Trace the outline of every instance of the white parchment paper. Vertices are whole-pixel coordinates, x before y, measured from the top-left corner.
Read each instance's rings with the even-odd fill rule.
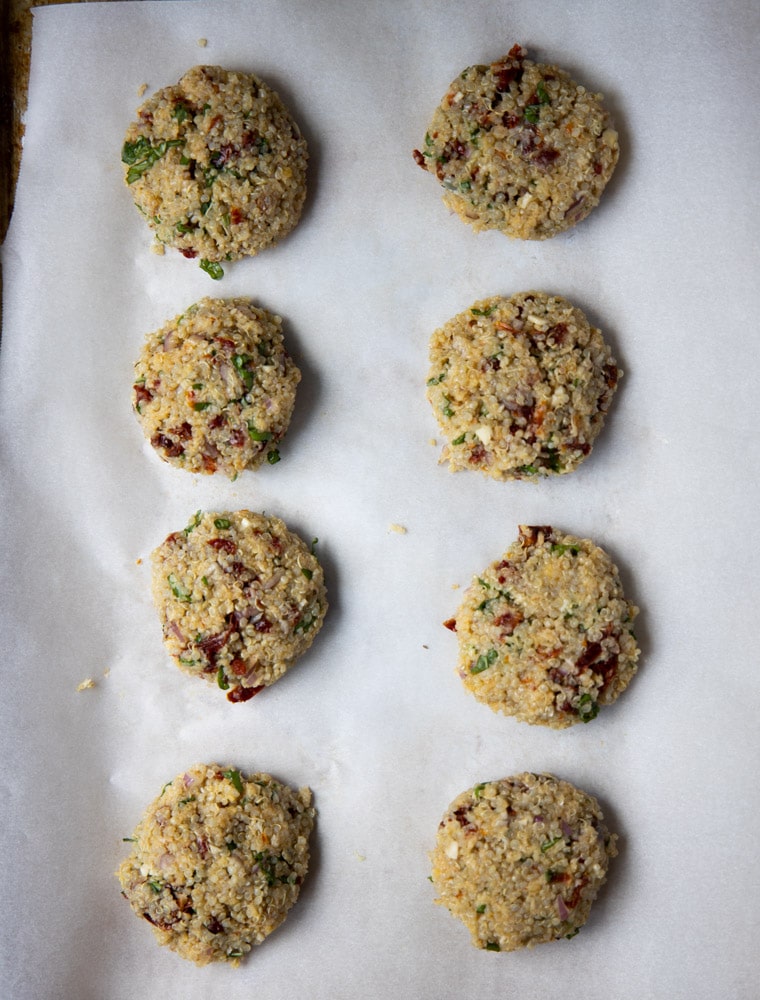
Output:
[[[0,374],[2,581],[2,956],[0,993],[14,1000],[157,998],[547,998],[606,1000],[749,998],[757,995],[758,668],[757,489],[758,142],[757,5],[748,3],[419,2],[232,2],[74,4],[36,11],[27,134],[14,218],[3,252],[4,316]],[[113,876],[138,817],[167,780],[196,761],[214,761],[312,786],[319,815],[311,874],[288,921],[240,968],[196,968],[156,944],[147,924],[135,919]],[[436,423],[424,396],[429,334],[479,297],[533,288],[570,296],[603,329],[626,373],[600,444],[579,472],[554,482],[502,484],[439,467]],[[159,258],[122,182],[120,147],[144,82],[152,93],[200,61],[259,73],[279,91],[303,128],[311,149],[310,194],[302,223],[280,247],[230,267],[219,284],[175,252]],[[614,555],[640,614],[641,670],[628,692],[592,724],[554,733],[496,716],[465,693],[455,673],[456,640],[440,623],[455,612],[464,586],[515,539],[518,523],[550,523],[594,538]],[[496,233],[476,235],[443,208],[438,187],[410,157],[448,83],[466,64],[494,60],[517,41],[606,95],[621,134],[622,160],[600,208],[574,231],[543,244],[513,243]],[[148,553],[197,510],[244,507],[277,513],[306,538],[318,536],[332,603],[328,621],[308,655],[277,685],[243,706],[180,673],[167,659],[149,594]],[[512,955],[476,952],[462,926],[434,903],[427,855],[446,804],[466,786],[526,769],[558,773],[598,796],[622,848],[586,928],[575,940]],[[285,318],[287,341],[304,374],[282,462],[232,482],[190,476],[161,463],[144,442],[130,409],[131,369],[145,334],[205,294],[248,295]]]

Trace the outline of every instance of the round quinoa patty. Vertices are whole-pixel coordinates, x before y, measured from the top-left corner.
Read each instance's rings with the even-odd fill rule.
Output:
[[[127,130],[122,151],[125,179],[136,205],[154,231],[158,242],[178,249],[186,257],[199,258],[212,277],[221,277],[219,262],[254,255],[284,238],[298,224],[306,193],[307,147],[298,127],[276,93],[254,74],[231,72],[216,66],[197,66],[188,71],[176,85],[159,90],[138,109],[137,118]]]
[[[133,406],[146,437],[163,460],[191,472],[208,474],[219,471],[234,479],[243,469],[254,469],[267,460],[271,465],[281,458],[277,445],[287,432],[301,375],[284,347],[281,318],[253,305],[245,297],[228,300],[205,298],[148,336],[134,370]]]
[[[327,608],[323,571],[313,551],[316,538],[310,548],[278,518],[245,510],[220,514],[197,512],[185,529],[170,534],[152,553],[152,587],[167,649],[182,671],[218,685],[232,702],[246,701],[281,677],[310,646],[323,623]]]
[[[524,774],[479,784],[455,798],[439,825],[436,846],[432,853],[432,880],[440,897],[436,900],[462,921],[469,930],[474,946],[485,950],[510,951],[576,935],[587,920],[592,904],[605,880],[610,859],[617,854],[616,837],[607,831],[597,800],[569,784],[550,775]]]
[[[618,138],[599,94],[590,93],[555,66],[534,63],[526,58],[526,50],[516,44],[506,56],[489,65],[468,66],[451,84],[433,116],[421,150],[413,150],[416,163],[436,177],[446,191],[444,203],[477,231],[495,228],[512,237],[537,241],[557,235],[584,219],[597,204],[618,160]]]
[[[472,469],[501,480],[530,479],[571,472],[588,456],[603,424],[621,373],[600,331],[590,325],[582,311],[563,298],[535,291],[481,300],[434,332],[430,341],[430,369],[426,393],[447,442],[441,456],[452,471]]]
[[[639,609],[624,598],[618,571],[607,554],[590,540],[567,535],[549,526],[519,526],[519,539],[495,562],[473,580],[454,619],[443,623],[457,634],[459,645],[459,674],[468,690],[492,709],[526,722],[560,729],[596,718],[601,706],[612,704],[628,685],[636,672],[639,652],[632,626]]]
[[[171,780],[149,807],[132,835],[132,852],[116,872],[124,895],[137,915],[149,921],[159,942],[199,965],[225,960],[234,964],[281,924],[296,900],[308,869],[310,836],[315,816],[308,787],[296,791],[263,773],[245,778],[238,770],[200,764]]]

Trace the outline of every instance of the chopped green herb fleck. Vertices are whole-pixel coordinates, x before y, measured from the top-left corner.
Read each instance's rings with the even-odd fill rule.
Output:
[[[189,109],[182,103],[178,103],[172,112],[172,117],[176,119],[180,123],[186,120],[190,115]]]
[[[201,259],[199,266],[204,271],[214,280],[219,280],[224,276],[224,271],[221,265],[217,262],[213,262],[206,259]]]
[[[271,432],[258,430],[252,421],[248,421],[248,432],[251,439],[255,441],[264,442],[271,440],[273,436]]]
[[[539,120],[540,105],[528,105],[525,109],[524,114],[525,120],[533,124],[537,124]]]
[[[432,377],[426,381],[427,386],[433,386],[439,384],[447,377],[445,371],[436,377]]]
[[[294,633],[303,632],[307,632],[313,625],[317,618],[317,615],[314,610],[308,608],[301,617],[293,629]]]
[[[198,402],[194,403],[193,408],[195,411],[200,412],[205,410],[209,408],[212,404],[209,400],[204,402]]]
[[[537,95],[539,99],[539,104],[546,104],[550,103],[550,99],[545,87],[543,81],[539,81],[536,90]]]
[[[229,683],[227,680],[223,666],[219,666],[217,674],[217,682],[220,689],[225,690],[229,690]]]
[[[223,776],[229,779],[238,793],[242,795],[244,791],[241,776],[239,770],[231,769],[223,772]]]
[[[305,567],[301,567],[301,571],[307,580],[311,580],[313,576],[313,571]]]
[[[124,842],[137,842],[137,838],[135,837],[125,837],[121,839]]]
[[[315,536],[312,540],[310,548],[310,552],[313,556],[315,554],[316,546],[318,543],[319,539]]]
[[[238,845],[234,841],[230,840],[231,841],[227,841],[225,845],[230,853],[237,849]]]
[[[493,305],[482,310],[477,308],[471,308],[471,313],[476,316],[487,317],[499,307],[497,305]]]
[[[191,591],[187,590],[174,574],[169,574],[167,577],[167,581],[173,594],[179,600],[187,603],[191,602]]]
[[[133,143],[125,142],[122,151],[122,162],[129,166],[126,179],[130,185],[136,181],[160,159],[164,156],[171,147],[184,146],[185,139],[163,140],[154,147],[145,136],[141,136]]]
[[[267,460],[269,464],[275,464],[279,462],[281,458],[281,456],[278,449],[274,448],[269,451],[267,456]]]
[[[558,843],[562,841],[562,836],[558,836],[548,840],[541,844],[540,849],[542,853],[545,853]]]
[[[155,894],[160,894],[162,890],[162,886],[159,882],[155,881],[148,880],[148,884]]]
[[[565,939],[569,940],[575,937],[580,931],[580,927],[575,927],[571,932],[565,935]]]
[[[500,952],[501,948],[499,943],[494,941],[490,941],[486,943],[485,949],[491,951],[495,951]]]
[[[450,418],[455,414],[450,404],[451,402],[450,398],[444,394],[443,397],[444,402],[441,408],[443,414],[448,418]]]
[[[498,656],[496,649],[490,649],[487,653],[479,656],[475,664],[470,667],[471,674],[477,674],[486,670],[494,663]]]
[[[550,551],[553,554],[563,555],[566,551],[570,551],[574,555],[578,555],[580,550],[578,546],[566,544],[555,543],[551,545]]]
[[[182,806],[189,803],[190,802],[196,801],[196,797],[194,796],[190,796],[188,797],[183,799],[178,802],[178,806]]]
[[[518,467],[518,472],[529,475],[534,475],[538,473],[537,466],[530,464]]]
[[[211,205],[211,200],[205,201],[200,203],[200,208],[201,214],[205,216],[209,209]]]
[[[229,529],[231,525],[230,520],[226,518],[216,518],[214,521],[214,525],[217,529],[224,530]]]
[[[241,949],[234,949],[227,952],[227,958],[233,959],[240,958],[244,955]]]
[[[197,510],[193,518],[189,523],[183,530],[183,533],[187,536],[198,526],[201,520],[202,516],[201,510]]]
[[[473,790],[473,793],[476,799],[479,799],[481,797],[483,789],[487,786],[484,782],[475,786]]]
[[[599,707],[592,697],[589,693],[584,693],[581,697],[578,704],[577,712],[582,722],[586,723],[596,718],[599,712]]]
[[[254,381],[254,373],[248,367],[253,358],[246,354],[235,354],[232,358],[234,366],[244,383],[247,389],[251,389]]]
[[[468,179],[460,182],[459,186],[460,190],[465,191],[471,190],[471,183]]]
[[[463,444],[465,440],[466,435],[464,432],[450,443],[455,446]]]
[[[480,904],[476,909],[476,913],[478,914],[482,914],[484,913],[486,909],[486,905],[484,904]]]

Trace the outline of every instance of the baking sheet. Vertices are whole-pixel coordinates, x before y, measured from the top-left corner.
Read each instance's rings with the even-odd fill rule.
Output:
[[[756,420],[757,308],[758,9],[750,3],[495,3],[266,2],[90,4],[36,12],[27,132],[14,217],[3,252],[4,322],[0,373],[3,696],[0,717],[3,760],[0,869],[4,911],[0,980],[12,998],[288,997],[673,998],[756,996],[758,757],[757,570],[751,534],[758,501]],[[121,898],[113,874],[140,813],[166,781],[193,762],[214,760],[312,787],[319,816],[311,875],[288,921],[240,968],[195,968],[157,944]],[[555,291],[576,301],[604,331],[626,373],[596,452],[578,472],[554,482],[502,484],[448,471],[437,463],[437,427],[424,396],[429,334],[479,297],[528,289]],[[144,82],[152,93],[200,61],[257,72],[277,88],[301,125],[311,150],[310,195],[301,225],[279,248],[232,266],[218,284],[176,253],[159,258],[123,184],[118,152]],[[640,606],[641,670],[627,693],[591,725],[553,733],[498,717],[466,695],[455,674],[456,640],[440,623],[454,613],[468,580],[512,543],[519,523],[550,523],[594,538],[618,560],[628,593]],[[410,157],[447,85],[465,64],[497,58],[517,40],[605,94],[621,132],[622,160],[600,208],[576,230],[541,245],[471,232],[443,208],[438,187]],[[248,704],[231,705],[169,664],[149,597],[149,551],[196,510],[244,507],[276,513],[305,537],[318,536],[331,599],[329,619],[309,653],[282,681]],[[526,769],[555,772],[598,796],[622,849],[586,929],[574,940],[511,955],[475,952],[463,927],[434,903],[427,856],[447,802],[470,784]],[[151,454],[130,411],[131,369],[144,335],[205,294],[248,295],[285,318],[286,337],[304,376],[281,463],[229,482],[174,471]]]

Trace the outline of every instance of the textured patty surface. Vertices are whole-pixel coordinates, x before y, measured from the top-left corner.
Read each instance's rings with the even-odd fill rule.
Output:
[[[437,179],[445,190],[444,202],[475,230],[496,229],[519,239],[540,240],[555,236],[584,219],[597,204],[619,158],[618,138],[600,95],[588,92],[559,67],[530,62],[525,49],[516,44],[506,56],[489,65],[469,66],[451,83],[433,117],[421,148],[414,151],[415,161]]]
[[[178,666],[185,672],[218,685],[232,702],[246,701],[281,677],[310,646],[322,625],[328,607],[323,572],[311,546],[290,531],[279,518],[244,510],[224,513],[197,513],[184,530],[173,532],[152,554],[153,595],[162,625],[165,645]]]
[[[264,81],[252,74],[231,72],[217,66],[195,66],[174,85],[159,90],[138,109],[137,116],[126,132],[122,153],[125,180],[136,205],[161,244],[176,248],[187,257],[200,258],[213,278],[221,276],[220,268],[206,265],[253,255],[283,239],[298,224],[306,194],[307,145],[292,117],[276,93]]]
[[[130,839],[132,850],[117,872],[123,894],[137,915],[148,921],[160,943],[199,965],[225,960],[234,964],[280,925],[297,899],[309,865],[309,840],[315,816],[308,787],[297,791],[261,772],[247,778],[236,769],[201,764],[188,769],[168,783],[148,808]]]
[[[446,323],[431,336],[427,395],[447,443],[441,457],[453,472],[471,468],[498,480],[530,479],[571,472],[589,455],[603,424],[621,373],[600,331],[590,325],[582,311],[560,296],[535,291],[481,300]]]
[[[465,924],[475,947],[496,951],[510,951],[576,935],[588,918],[591,906],[605,880],[610,859],[616,855],[615,836],[609,833],[596,799],[566,782],[549,775],[524,774],[482,783],[462,793],[451,803],[439,826],[436,845],[432,853],[432,878],[440,903]]]
[[[626,688],[636,672],[639,652],[632,625],[639,610],[624,597],[618,571],[607,554],[590,540],[569,535],[549,526],[521,526],[517,541],[498,559],[473,580],[455,617],[444,624],[456,632],[459,644],[459,674],[467,690],[495,710],[529,723],[561,728],[596,718],[601,707],[613,703]]]
[[[280,458],[279,443],[287,432],[301,375],[285,348],[280,317],[256,307],[247,298],[221,299],[204,298],[148,336],[135,367],[132,405],[146,437],[162,460],[191,472],[210,474],[218,471],[234,479],[242,470],[258,468],[265,460],[274,465]]]

